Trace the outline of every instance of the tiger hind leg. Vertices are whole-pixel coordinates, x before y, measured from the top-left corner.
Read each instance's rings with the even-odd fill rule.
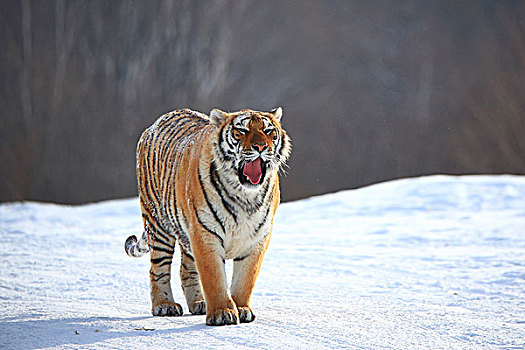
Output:
[[[186,251],[184,247],[180,244],[181,255],[180,276],[181,284],[189,310],[192,314],[199,315],[206,314],[206,305],[204,300],[200,278],[196,267],[194,258],[190,252]]]
[[[170,282],[171,278],[171,266],[174,250],[175,238],[161,230],[155,228],[145,220],[145,228],[149,231],[151,239],[150,242],[150,259],[151,263],[150,276],[151,288],[152,314],[155,316],[181,316],[183,313],[181,305],[174,301]]]

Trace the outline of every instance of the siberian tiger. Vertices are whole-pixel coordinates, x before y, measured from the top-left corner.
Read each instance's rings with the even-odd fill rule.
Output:
[[[150,251],[151,265],[150,275],[151,287],[152,314],[158,316],[182,316],[182,307],[174,301],[170,284],[170,272],[176,239],[181,251],[180,275],[182,288],[191,314],[206,314],[206,325],[222,325],[253,321],[255,317],[250,305],[251,294],[271,235],[274,215],[280,201],[278,172],[290,155],[291,141],[280,125],[282,111],[280,107],[270,112],[263,112],[246,109],[230,114],[214,108],[209,116],[187,109],[173,111],[162,116],[142,134],[137,147],[137,168],[138,188],[144,227],[142,238],[137,242],[136,236],[130,236],[124,244],[128,256],[139,257]],[[225,267],[225,259],[234,259],[231,289],[228,288]]]

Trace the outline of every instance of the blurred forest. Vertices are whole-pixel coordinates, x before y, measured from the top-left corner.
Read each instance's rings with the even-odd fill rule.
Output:
[[[294,146],[288,174],[281,183],[284,201],[347,188],[353,188],[390,179],[436,173],[460,174],[499,173],[525,174],[525,1],[495,1],[341,0],[313,1],[253,0],[231,1],[64,1],[1,0],[0,67],[0,202],[26,199],[67,203],[79,203],[136,195],[135,146],[141,132],[160,115],[173,109],[187,107],[207,113],[216,106],[224,110],[247,108],[266,110],[282,105],[284,111],[283,124],[291,136]]]

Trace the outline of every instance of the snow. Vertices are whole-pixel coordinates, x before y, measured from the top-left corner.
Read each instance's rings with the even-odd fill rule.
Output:
[[[347,348],[358,349],[525,349],[525,176],[433,176],[393,181],[356,190],[344,191],[281,205],[276,216],[273,236],[253,295],[252,306],[257,317],[254,323],[221,327],[205,327],[205,316],[189,316],[178,278],[178,263],[174,263],[173,291],[176,300],[184,306],[185,316],[170,318],[152,317],[150,313],[148,258],[132,259],[125,254],[123,246],[128,235],[141,233],[141,219],[137,198],[118,200],[80,206],[65,206],[29,202],[0,204],[0,349],[144,349],[148,348],[207,349],[237,348],[302,349]]]

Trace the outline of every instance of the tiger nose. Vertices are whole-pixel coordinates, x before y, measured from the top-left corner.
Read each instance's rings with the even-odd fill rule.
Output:
[[[265,149],[267,148],[267,144],[261,143],[256,143],[252,145],[253,148],[258,151],[261,152]]]

